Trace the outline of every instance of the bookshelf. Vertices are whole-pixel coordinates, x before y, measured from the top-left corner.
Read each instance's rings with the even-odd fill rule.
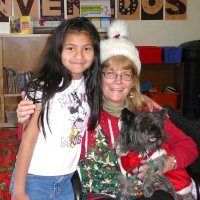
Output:
[[[6,109],[9,107],[13,107],[14,111],[16,109],[15,107],[21,99],[20,94],[8,94],[4,93],[3,71],[3,67],[12,68],[19,72],[25,72],[30,71],[34,72],[38,70],[47,49],[47,45],[51,38],[51,34],[4,34],[0,36],[0,128],[5,127],[16,127],[19,125],[16,123],[8,123],[6,116]],[[153,85],[164,86],[169,85],[179,90],[181,94],[180,98],[178,100],[178,105],[177,110],[182,112],[183,81],[184,79],[184,64],[163,64],[143,64],[141,72],[140,79],[141,84],[147,81],[152,81]]]
[[[6,110],[10,110],[15,111],[17,105],[21,98],[19,93],[4,93],[3,69],[3,67],[7,68],[11,68],[20,73],[31,71],[34,72],[38,70],[47,49],[47,45],[51,38],[51,34],[2,34],[0,37],[0,128],[5,127],[16,127],[19,125],[16,123],[9,123],[6,117]]]
[[[141,72],[140,77],[140,83],[142,84],[148,81],[151,81],[153,86],[155,87],[158,86],[162,88],[164,88],[166,86],[170,86],[176,89],[180,92],[180,94],[177,99],[177,106],[176,110],[181,114],[182,114],[183,108],[183,103],[184,83],[184,65],[183,63],[179,64],[170,64],[163,63],[159,64],[142,64]]]

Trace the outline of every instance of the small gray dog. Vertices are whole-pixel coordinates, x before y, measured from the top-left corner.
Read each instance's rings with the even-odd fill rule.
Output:
[[[122,173],[119,178],[118,185],[119,195],[121,200],[127,200],[131,199],[131,197],[143,194],[146,197],[151,197],[157,187],[162,188],[160,184],[167,186],[168,191],[171,192],[175,199],[177,198],[183,200],[193,200],[191,192],[191,179],[185,170],[181,170],[181,173],[183,173],[183,177],[179,177],[180,175],[180,170],[172,170],[168,172],[163,176],[159,176],[157,171],[163,172],[167,156],[170,152],[169,146],[167,143],[167,135],[164,128],[167,111],[163,109],[159,111],[150,112],[145,110],[134,112],[129,111],[128,109],[124,109],[122,112],[120,124],[121,126],[120,131],[117,142],[117,154],[119,155],[118,162]],[[147,158],[148,168],[143,180],[137,179],[137,174],[133,175],[132,170],[136,167],[141,167],[140,161]],[[182,185],[182,181],[186,183],[181,191],[177,191],[175,185],[174,187],[173,178],[177,176]],[[184,180],[186,175],[187,179],[188,180]]]

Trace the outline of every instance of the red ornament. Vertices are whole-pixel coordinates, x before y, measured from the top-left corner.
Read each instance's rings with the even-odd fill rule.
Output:
[[[118,39],[120,38],[120,34],[116,34],[113,38]]]
[[[101,153],[103,152],[102,148],[98,148],[98,153],[102,154]]]
[[[92,179],[92,174],[89,173],[88,176],[89,179]]]
[[[113,170],[112,169],[111,167],[106,167],[105,169],[109,171]]]

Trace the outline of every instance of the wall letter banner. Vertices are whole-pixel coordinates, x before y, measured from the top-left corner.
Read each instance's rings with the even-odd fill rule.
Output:
[[[41,13],[40,14],[42,19],[49,21],[59,21],[63,19],[64,19],[64,0],[40,0],[40,9]]]
[[[66,17],[67,19],[77,17],[79,16],[80,5],[80,1],[78,0],[73,0],[75,1],[69,0],[67,0],[67,15]]]
[[[9,22],[9,16],[13,15],[12,14],[12,9],[11,11],[12,5],[10,0],[0,0],[0,22]]]
[[[127,20],[139,20],[140,18],[140,10],[139,12],[140,5],[139,7],[140,3],[140,0],[117,0],[117,17],[118,19]]]
[[[162,20],[163,18],[163,0],[141,0],[141,20]]]
[[[186,19],[187,1],[188,0],[166,0],[165,9],[166,7],[165,15],[165,19],[172,20],[181,20]]]
[[[115,18],[115,0],[110,0],[111,12],[111,18]]]
[[[52,22],[58,24],[61,20],[66,19],[73,18],[79,16],[84,16],[90,18],[99,17],[99,18],[115,18],[123,20],[185,20],[187,16],[187,0],[0,0],[0,22],[9,22],[9,16],[30,16],[30,20],[36,22],[42,20]],[[105,24],[101,19],[97,19],[101,22]],[[106,20],[106,25],[108,21],[107,19]]]
[[[13,16],[31,16],[31,20],[36,19],[38,19],[38,0],[15,0],[13,5],[14,7],[14,11]]]

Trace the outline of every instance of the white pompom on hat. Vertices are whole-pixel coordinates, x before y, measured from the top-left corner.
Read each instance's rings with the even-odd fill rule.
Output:
[[[137,67],[138,71],[138,75],[140,73],[141,69],[141,64],[138,51],[134,44],[128,40],[126,39],[128,35],[128,30],[127,25],[124,21],[120,20],[117,20],[112,23],[111,24],[108,30],[108,39],[104,40],[102,40],[100,44],[101,58],[101,63],[102,63],[112,56],[122,55],[127,57],[133,61]]]

